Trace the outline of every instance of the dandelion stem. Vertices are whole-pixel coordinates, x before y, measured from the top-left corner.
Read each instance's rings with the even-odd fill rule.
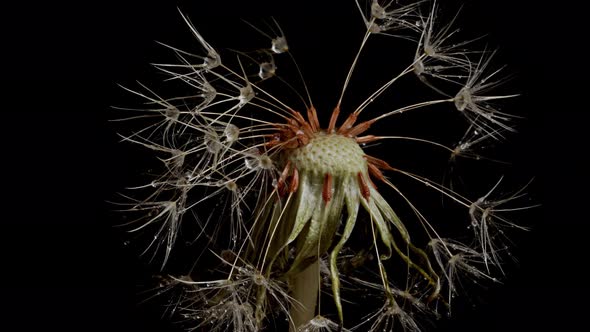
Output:
[[[299,326],[305,324],[314,318],[315,314],[315,310],[318,298],[319,285],[317,281],[319,278],[319,259],[315,263],[311,264],[300,273],[296,275],[291,279],[292,291],[292,297],[302,305],[294,305],[290,310],[290,314],[293,324],[290,329],[291,332],[295,332]]]

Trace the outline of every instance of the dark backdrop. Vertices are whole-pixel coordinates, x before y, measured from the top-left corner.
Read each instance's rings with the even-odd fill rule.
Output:
[[[4,331],[164,331],[155,312],[137,305],[144,263],[122,245],[126,237],[113,227],[106,201],[128,184],[142,166],[141,152],[133,146],[118,144],[114,128],[106,121],[114,117],[109,105],[129,105],[132,99],[115,84],[133,85],[136,79],[156,85],[158,77],[148,63],[171,58],[154,40],[183,46],[192,41],[175,8],[178,4],[215,46],[227,37],[239,44],[242,34],[255,35],[238,22],[238,18],[259,19],[275,15],[288,37],[293,51],[305,73],[319,108],[332,108],[341,79],[357,44],[360,19],[352,1],[331,6],[314,1],[297,1],[280,7],[272,1],[251,1],[211,4],[207,1],[162,1],[154,5],[141,1],[27,2],[1,9],[1,102],[3,190],[0,237],[0,322]],[[585,113],[585,53],[581,14],[567,0],[545,6],[536,1],[466,1],[461,25],[480,33],[489,33],[490,44],[501,46],[500,57],[518,77],[513,84],[523,95],[515,105],[529,119],[521,126],[520,135],[512,139],[509,151],[516,174],[535,178],[532,197],[544,205],[531,214],[532,231],[517,237],[518,266],[511,268],[504,285],[489,290],[475,308],[466,308],[438,326],[444,331],[561,331],[582,329],[589,290],[587,274],[587,177],[583,163],[587,154]],[[379,70],[378,62],[366,68]]]

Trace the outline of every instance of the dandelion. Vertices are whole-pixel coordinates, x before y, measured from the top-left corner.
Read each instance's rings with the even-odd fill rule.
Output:
[[[425,0],[406,4],[376,0],[366,3],[355,1],[366,29],[331,112],[317,109],[285,34],[274,19],[268,30],[246,23],[265,38],[268,44],[255,51],[223,51],[213,47],[182,12],[181,16],[196,39],[200,54],[193,54],[166,43],[179,62],[154,64],[180,94],[166,98],[141,84],[141,92],[126,88],[146,102],[146,108],[118,108],[133,114],[120,121],[141,123],[140,127],[123,136],[123,140],[152,150],[163,164],[163,171],[146,183],[132,188],[136,195],[125,194],[124,210],[140,216],[125,224],[133,234],[155,229],[145,251],[162,255],[161,270],[168,269],[170,255],[192,253],[196,256],[180,277],[171,276],[163,288],[181,286],[184,294],[173,304],[188,330],[226,331],[288,330],[292,331],[395,330],[421,331],[416,315],[436,315],[439,302],[449,307],[461,276],[492,280],[492,266],[502,270],[498,235],[507,227],[525,229],[500,214],[530,207],[502,208],[504,204],[522,197],[524,189],[509,197],[492,200],[498,184],[480,199],[470,200],[469,195],[418,172],[407,170],[395,163],[405,156],[378,155],[369,148],[375,144],[397,143],[450,152],[452,159],[459,156],[477,159],[474,148],[490,141],[498,143],[514,130],[515,116],[499,110],[494,103],[516,95],[490,95],[491,90],[504,82],[492,68],[493,52],[472,50],[478,38],[449,43],[461,36],[451,24],[441,24],[437,4]],[[348,103],[355,71],[362,66],[362,55],[372,47],[370,40],[396,36],[399,42],[411,44],[408,61],[357,105]],[[376,125],[400,119],[399,114],[426,116],[428,112],[443,112],[446,105],[449,122],[456,119],[465,134],[453,148],[429,138],[381,134]],[[472,246],[448,238],[447,218],[430,212],[413,193],[415,188],[442,195],[464,212],[455,224],[472,228]],[[372,104],[404,79],[415,79],[425,87],[424,99],[404,106],[385,109]],[[357,304],[355,296],[367,292],[376,295],[381,305],[359,320],[349,316]],[[297,74],[294,79],[280,69],[294,65]],[[298,85],[305,91],[291,98]],[[441,98],[431,100],[432,88]],[[406,182],[417,185],[407,192]]]

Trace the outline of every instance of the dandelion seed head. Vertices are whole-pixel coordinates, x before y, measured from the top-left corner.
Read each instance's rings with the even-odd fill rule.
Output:
[[[355,140],[351,138],[336,134],[330,134],[320,133],[307,144],[303,146],[288,152],[288,159],[293,162],[294,166],[301,171],[305,171],[319,174],[323,177],[327,172],[333,175],[351,175],[355,176],[359,172],[366,173],[367,167],[367,163],[363,156],[366,155]]]
[[[523,195],[520,191],[510,196],[495,198],[495,186],[485,195],[472,201],[467,194],[421,175],[421,170],[402,170],[407,155],[386,145],[391,140],[413,144],[425,144],[452,154],[480,160],[474,149],[489,141],[498,142],[511,128],[512,115],[500,110],[495,101],[514,96],[488,93],[504,81],[496,78],[501,69],[490,71],[493,52],[465,50],[474,40],[454,41],[460,30],[439,23],[436,2],[416,1],[405,4],[399,1],[355,0],[366,29],[330,115],[316,109],[302,70],[290,52],[281,27],[268,25],[270,32],[247,23],[270,41],[263,48],[245,52],[232,50],[234,57],[226,57],[213,48],[182,13],[201,51],[195,55],[170,46],[180,63],[155,65],[174,83],[189,91],[172,97],[161,97],[142,85],[147,92],[131,92],[147,100],[147,109],[125,109],[143,114],[123,120],[140,119],[148,124],[123,139],[154,151],[165,167],[159,175],[136,188],[144,197],[131,199],[124,209],[142,216],[129,222],[134,233],[151,228],[146,253],[163,252],[163,267],[167,263],[179,236],[197,234],[185,243],[198,243],[203,248],[186,279],[178,278],[165,286],[183,285],[187,294],[174,304],[193,330],[234,331],[262,331],[272,322],[284,321],[291,331],[345,331],[351,303],[378,294],[382,304],[353,328],[371,331],[420,331],[414,314],[429,314],[439,301],[449,305],[458,292],[461,277],[494,281],[490,267],[500,266],[500,253],[505,252],[503,227],[521,227],[505,219],[506,204]],[[382,83],[358,105],[352,105],[349,88],[372,46],[376,34],[392,36],[414,43],[405,68]],[[436,112],[434,106],[444,106],[467,119],[467,129],[457,145],[450,146],[430,138],[393,136],[384,126],[371,125],[407,119],[419,109]],[[469,245],[447,238],[445,226],[439,229],[434,221],[446,220],[420,201],[413,189],[434,191],[466,211],[458,227],[476,238]],[[386,109],[373,102],[391,91],[405,77],[410,75],[443,97],[433,100],[428,93],[416,95],[424,100],[394,109]],[[323,313],[320,303],[328,297],[333,303],[330,313]],[[382,143],[390,153],[372,152],[371,147]],[[406,191],[407,185],[397,175],[415,182],[416,188]],[[218,265],[201,265],[216,258]],[[326,114],[331,116],[328,123],[320,123]],[[331,298],[325,294],[330,287]],[[378,67],[384,72],[389,66]]]

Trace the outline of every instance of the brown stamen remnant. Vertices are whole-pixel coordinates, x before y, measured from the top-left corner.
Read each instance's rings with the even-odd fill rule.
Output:
[[[369,175],[367,178],[371,186],[376,190],[378,190],[378,187],[377,186],[373,181]]]
[[[351,137],[355,137],[361,134],[370,128],[371,125],[377,121],[376,119],[372,119],[372,120],[365,121],[357,125],[349,130],[346,134],[347,136]]]
[[[368,155],[364,155],[365,158],[369,164],[373,164],[375,166],[380,169],[389,170],[396,170],[396,169],[392,167],[386,162],[380,159]]]
[[[355,138],[356,142],[360,144],[373,142],[378,140],[382,138],[379,137],[374,135],[365,135],[367,136],[357,137]]]
[[[293,173],[290,184],[289,192],[291,192],[292,193],[297,191],[299,184],[299,173],[296,167],[293,168]]]
[[[332,198],[332,176],[330,173],[326,173],[324,181],[322,193],[322,197],[325,203],[327,204]]]
[[[370,175],[379,180],[385,182],[386,178],[381,170],[396,170],[383,160],[367,155],[362,156],[367,160],[368,170]],[[370,178],[369,179],[376,190],[376,185],[372,182]]]
[[[377,179],[384,182],[385,178],[382,172],[380,171],[378,167],[371,163],[368,163],[368,167],[369,173]]]
[[[307,114],[308,120],[312,130],[315,132],[317,132],[321,129],[320,126],[315,107],[312,105],[307,109]]]
[[[306,134],[304,135],[313,136],[314,131],[311,126],[305,119],[301,113],[293,110],[291,110],[292,115],[293,114],[295,122],[300,125],[301,130]]]
[[[370,198],[370,189],[368,185],[361,172],[358,172],[357,174],[359,185],[361,189],[361,193],[363,197],[367,200]]]
[[[280,196],[284,196],[286,192],[287,187],[286,189],[285,184],[291,166],[291,162],[289,161],[288,161],[278,180],[277,185],[277,189]]]
[[[306,145],[322,131],[318,117],[317,111],[312,104],[307,110],[307,119],[299,112],[289,108],[290,116],[284,124],[279,125],[275,125],[277,132],[269,135],[270,139],[265,145],[267,148],[290,149],[295,149]],[[377,119],[365,121],[356,125],[358,117],[358,113],[354,112],[349,115],[339,128],[335,128],[340,112],[340,103],[334,109],[331,115],[328,126],[325,131],[326,134],[336,134],[353,138],[360,144],[374,141],[381,138],[373,135],[356,137],[369,129],[371,125],[377,121]]]
[[[299,184],[299,173],[296,167],[292,167],[293,174],[289,177],[289,173],[291,169],[291,163],[289,160],[286,165],[279,178],[277,185],[277,190],[280,196],[284,196],[287,192],[292,193],[297,191]],[[286,185],[287,180],[289,180],[289,184]]]
[[[355,113],[351,113],[345,121],[340,127],[337,132],[339,134],[343,135],[347,135],[356,121],[357,120],[357,116]]]
[[[331,134],[334,129],[336,124],[336,122],[340,112],[340,104],[338,104],[334,109],[331,116],[327,130],[327,133]]]
[[[307,145],[308,144],[310,140],[309,136],[300,131],[299,130],[296,134],[298,145],[298,147]]]
[[[319,122],[317,118],[317,114],[315,108],[311,107],[307,112],[309,122],[300,112],[289,109],[292,117],[288,119],[286,124],[276,126],[277,132],[268,136],[272,139],[266,143],[266,148],[272,148],[274,147],[292,149],[307,145],[315,136],[320,130]]]

